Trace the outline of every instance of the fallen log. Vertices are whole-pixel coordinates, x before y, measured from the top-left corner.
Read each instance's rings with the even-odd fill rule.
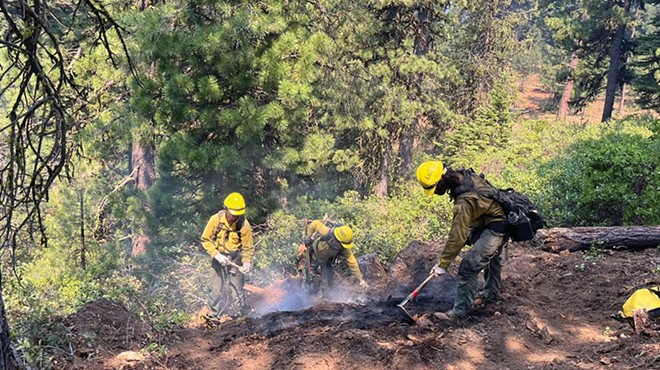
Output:
[[[571,252],[584,250],[588,250],[592,248],[603,249],[635,249],[654,248],[660,246],[660,226],[619,226],[615,227],[583,227],[542,229],[537,232],[537,236],[542,243],[540,249],[556,253],[566,250]]]

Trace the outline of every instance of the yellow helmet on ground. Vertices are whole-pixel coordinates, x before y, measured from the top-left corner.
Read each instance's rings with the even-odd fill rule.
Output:
[[[334,234],[336,238],[340,241],[344,248],[353,248],[353,233],[352,229],[348,226],[339,226],[334,229]]]
[[[246,207],[244,199],[242,195],[236,192],[235,192],[228,195],[224,201],[224,205],[227,209],[230,214],[237,216],[241,215],[245,213],[245,207]]]
[[[444,169],[442,162],[438,161],[428,161],[423,163],[417,168],[416,175],[418,182],[423,186],[424,190],[427,195],[433,195],[435,191],[436,186],[442,176]]]

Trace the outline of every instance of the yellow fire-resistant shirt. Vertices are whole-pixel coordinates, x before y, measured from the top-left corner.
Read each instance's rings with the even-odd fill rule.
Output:
[[[228,255],[240,249],[243,263],[250,262],[254,253],[254,248],[252,231],[250,223],[245,219],[240,231],[241,235],[240,240],[236,229],[238,220],[229,225],[227,221],[225,212],[221,211],[210,218],[205,228],[201,238],[202,245],[207,252],[213,257],[218,253],[222,253]]]
[[[356,259],[351,249],[345,248],[342,245],[332,234],[331,239],[332,237],[336,243],[330,242],[323,240],[332,230],[319,220],[315,220],[307,227],[306,234],[307,238],[311,238],[317,235],[317,237],[313,243],[313,258],[320,263],[324,263],[334,258],[339,255],[343,256],[348,266],[352,273],[357,279],[362,280],[363,277]]]
[[[438,262],[441,267],[447,268],[455,259],[467,242],[468,236],[469,228],[477,228],[488,224],[495,221],[503,221],[506,219],[502,207],[497,201],[474,192],[467,192],[458,196],[454,203],[453,212],[453,219],[446,244],[441,254]],[[473,176],[476,187],[480,186],[480,181]]]

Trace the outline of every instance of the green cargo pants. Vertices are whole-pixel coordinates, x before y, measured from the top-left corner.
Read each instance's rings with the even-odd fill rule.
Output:
[[[317,261],[309,254],[309,265],[306,265],[303,271],[303,275],[304,279],[303,284],[303,290],[311,294],[316,294],[319,290],[323,295],[327,294],[334,284],[334,270],[332,264],[332,259],[324,262]]]
[[[459,267],[457,289],[453,312],[459,317],[467,317],[472,306],[475,300],[475,296],[478,288],[478,275],[483,269],[485,278],[484,298],[489,299],[498,299],[501,287],[501,253],[508,240],[507,234],[496,232],[489,229],[485,229],[479,238],[474,244],[471,250],[466,253]]]
[[[243,274],[238,271],[235,267],[229,266],[222,266],[217,260],[212,259],[211,265],[213,269],[210,275],[210,281],[207,298],[209,309],[212,315],[219,317],[223,315],[228,315],[234,317],[240,316],[245,313],[246,301],[244,290],[245,279]],[[232,261],[240,266],[241,262],[240,255]]]

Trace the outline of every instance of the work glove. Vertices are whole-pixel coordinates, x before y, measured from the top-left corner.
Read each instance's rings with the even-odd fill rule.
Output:
[[[447,269],[442,267],[438,264],[431,269],[430,274],[430,275],[434,275],[436,277],[447,273]]]
[[[221,253],[217,253],[214,257],[214,259],[220,263],[220,265],[224,266],[228,265],[231,260],[228,256],[224,255]]]
[[[296,252],[296,256],[300,257],[301,256],[307,252],[307,248],[306,248],[305,244],[300,244],[297,248]]]
[[[244,262],[240,268],[239,266],[239,272],[243,273],[241,274],[246,274],[250,271],[251,263],[249,262]]]
[[[360,288],[365,289],[369,288],[369,286],[367,282],[363,279],[361,279],[360,281],[359,279],[358,285]]]

